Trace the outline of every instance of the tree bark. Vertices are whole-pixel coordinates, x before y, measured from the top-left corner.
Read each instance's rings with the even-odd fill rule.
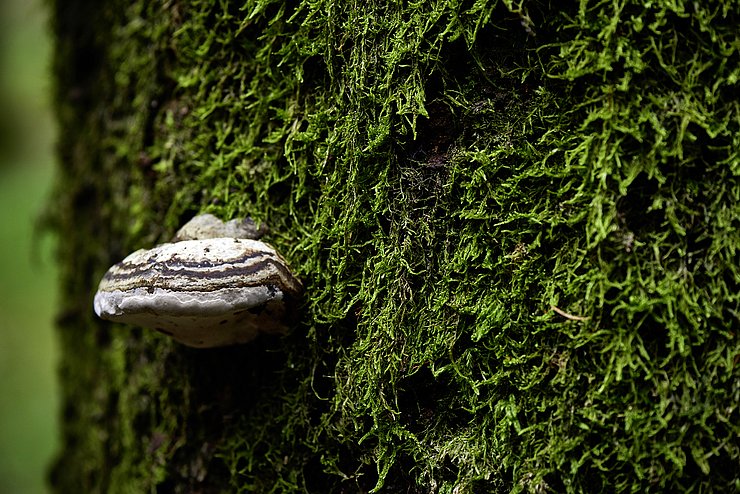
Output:
[[[72,1],[52,1],[60,162],[54,221],[60,234],[61,296],[60,321],[63,445],[50,476],[55,492],[573,492],[730,491],[739,484],[739,338],[740,108],[735,97],[740,66],[737,2],[587,2],[563,10],[535,1],[407,2],[325,0],[220,2]],[[102,322],[92,314],[92,298],[104,270],[134,250],[168,240],[185,221],[201,211],[226,219],[249,216],[270,227],[266,240],[284,254],[307,288],[295,326],[286,336],[264,336],[247,345],[207,350],[186,348],[153,331]]]

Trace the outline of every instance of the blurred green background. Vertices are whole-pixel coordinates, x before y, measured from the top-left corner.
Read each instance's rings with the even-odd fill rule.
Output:
[[[47,491],[46,474],[57,444],[58,396],[56,386],[56,343],[52,328],[56,276],[53,264],[51,237],[38,229],[39,217],[49,196],[53,172],[54,127],[51,111],[51,40],[44,0],[0,0],[0,493],[38,493]]]

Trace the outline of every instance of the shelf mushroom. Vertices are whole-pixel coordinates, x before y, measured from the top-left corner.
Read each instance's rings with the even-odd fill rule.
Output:
[[[171,242],[136,251],[109,269],[100,282],[93,304],[96,314],[103,319],[155,329],[188,346],[203,348],[247,343],[261,333],[284,332],[287,328],[303,289],[301,283],[293,274],[283,257],[271,246],[256,239],[261,233],[251,220],[234,220],[224,223],[213,215],[205,214],[194,218],[180,229]]]

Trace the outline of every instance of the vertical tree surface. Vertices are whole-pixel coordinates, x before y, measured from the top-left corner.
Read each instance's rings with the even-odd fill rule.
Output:
[[[217,1],[70,0],[53,2],[61,163],[52,217],[61,236],[62,295],[60,315],[63,446],[50,476],[56,492],[336,492],[732,492],[740,487],[740,341],[740,270],[737,263],[740,221],[739,2],[735,1],[575,1],[564,8],[537,1],[402,1],[272,0]],[[185,220],[206,210],[226,219],[248,215],[271,228],[266,240],[283,252],[307,288],[295,328],[284,337],[263,337],[247,346],[207,350],[188,349],[154,332],[100,321],[92,314],[91,299],[105,269],[135,249],[166,241]]]

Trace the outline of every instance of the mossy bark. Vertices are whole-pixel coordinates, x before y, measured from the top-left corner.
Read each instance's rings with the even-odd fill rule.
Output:
[[[740,109],[736,97],[740,71],[739,2],[581,2],[563,9],[537,1],[417,2],[311,0],[179,1],[53,1],[60,169],[53,214],[61,239],[62,291],[60,317],[63,448],[50,473],[56,492],[682,492],[730,492],[740,486],[740,370],[740,270],[737,262],[740,220]],[[90,304],[103,271],[132,250],[166,240],[188,217],[207,210],[223,218],[250,216],[270,226],[267,240],[284,253],[307,287],[298,325],[285,337],[264,337],[240,348],[190,350],[153,332],[97,321]]]

